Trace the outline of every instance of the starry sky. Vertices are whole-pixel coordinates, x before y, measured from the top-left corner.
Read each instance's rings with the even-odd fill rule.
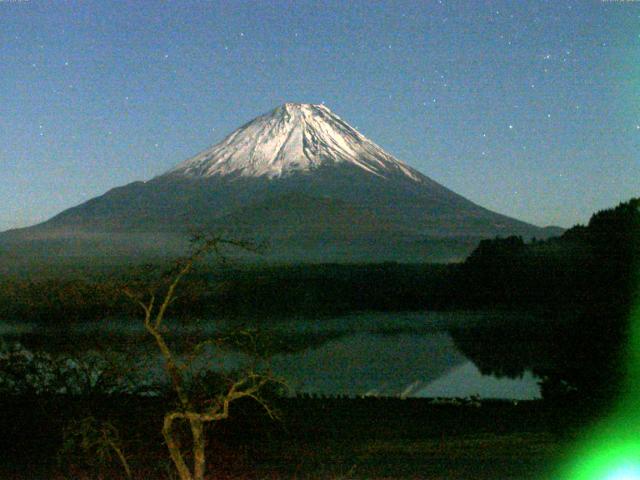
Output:
[[[235,128],[285,102],[323,103],[390,153],[453,190],[486,207],[535,224],[569,226],[587,221],[591,213],[640,194],[640,1],[563,0],[547,1],[511,1],[453,0],[373,2],[312,1],[98,1],[0,0],[0,230],[32,224],[123,184],[149,179],[222,139]]]

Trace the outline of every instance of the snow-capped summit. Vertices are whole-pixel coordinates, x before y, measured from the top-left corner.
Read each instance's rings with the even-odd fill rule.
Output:
[[[265,114],[260,116],[236,130],[216,145],[183,162],[167,173],[190,177],[209,177],[219,175],[236,175],[246,177],[284,177],[296,172],[308,172],[324,166],[346,163],[357,167],[379,177],[401,175],[420,183],[425,178],[418,172],[386,152],[336,115],[324,105],[286,103]]]
[[[85,256],[96,249],[108,255],[178,255],[184,252],[188,231],[223,231],[235,237],[268,242],[270,258],[279,261],[305,262],[458,261],[466,257],[482,238],[512,235],[545,238],[549,232],[479,206],[403,163],[366,138],[323,105],[287,103],[239,128],[218,144],[159,176],[119,187],[62,212],[42,224],[0,234],[0,248],[9,241],[19,252],[27,240],[46,241],[53,251],[60,246],[78,245],[74,254]]]

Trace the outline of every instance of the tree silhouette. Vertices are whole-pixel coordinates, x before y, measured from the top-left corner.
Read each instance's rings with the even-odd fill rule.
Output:
[[[177,297],[177,288],[185,277],[192,272],[195,264],[211,253],[220,261],[226,260],[222,249],[229,248],[256,251],[256,246],[252,243],[230,239],[219,236],[199,236],[194,239],[195,250],[189,257],[177,263],[174,269],[166,275],[167,283],[163,291],[154,287],[144,295],[128,289],[124,292],[138,304],[144,313],[144,325],[146,330],[153,338],[163,358],[165,369],[178,402],[177,407],[166,412],[164,418],[162,432],[172,461],[181,480],[204,480],[206,465],[206,439],[204,427],[209,423],[229,418],[231,404],[241,399],[252,399],[262,405],[267,413],[272,417],[276,414],[262,396],[262,391],[267,385],[280,382],[262,362],[256,361],[233,378],[228,377],[220,391],[205,399],[197,397],[189,387],[188,371],[192,360],[203,350],[203,343],[198,344],[185,361],[170,346],[167,340],[166,313]],[[176,422],[187,422],[191,435],[193,464],[189,468],[175,428]],[[241,335],[247,338],[251,344],[255,345],[255,340],[250,332],[242,332]],[[211,344],[222,344],[224,339],[219,338],[205,342]],[[254,355],[260,355],[254,348]]]

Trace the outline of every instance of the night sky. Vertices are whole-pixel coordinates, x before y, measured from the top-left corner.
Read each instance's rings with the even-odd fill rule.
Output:
[[[587,221],[591,213],[640,194],[640,1],[561,0],[549,1],[481,1],[337,2],[91,1],[0,0],[0,230],[35,223],[119,185],[151,178],[218,141],[239,126],[285,102],[323,103],[384,149],[439,182],[485,207],[540,225],[554,224],[566,227]]]

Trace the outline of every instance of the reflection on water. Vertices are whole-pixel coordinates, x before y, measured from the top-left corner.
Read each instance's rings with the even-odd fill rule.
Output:
[[[482,374],[472,362],[467,361],[449,372],[415,392],[415,396],[422,397],[468,397],[477,395],[483,398],[501,398],[523,400],[540,398],[540,390],[536,378],[530,372],[526,372],[521,378],[512,379],[506,378],[498,378]]]
[[[366,394],[389,395],[412,395],[415,389],[439,378],[455,367],[466,361],[456,348],[448,334],[442,333],[381,335],[373,333],[355,333],[327,343],[319,347],[288,355],[276,356],[273,360],[274,370],[289,380],[291,387],[299,392],[312,393],[361,395]]]
[[[486,314],[454,313],[419,313],[398,314],[369,313],[326,319],[297,319],[269,324],[268,334],[286,347],[272,357],[272,366],[276,374],[286,379],[293,393],[336,395],[380,395],[434,397],[461,397],[477,395],[483,398],[502,398],[525,399],[538,398],[540,394],[536,380],[529,372],[520,379],[509,379],[484,376],[456,347],[446,329],[452,326],[474,325],[486,319]],[[162,376],[161,359],[150,343],[145,350],[146,335],[140,322],[109,322],[67,328],[63,331],[44,331],[26,326],[0,325],[0,336],[6,339],[20,337],[28,344],[31,339],[37,345],[56,345],[69,344],[82,345],[85,350],[128,350],[138,357],[144,356],[154,361],[139,361],[142,376],[148,378]],[[237,352],[216,353],[212,368],[222,365],[229,367],[242,363],[242,355]],[[204,336],[214,334],[228,326],[223,324],[206,323],[199,326],[199,332]],[[175,326],[182,333],[192,333],[190,328]]]

